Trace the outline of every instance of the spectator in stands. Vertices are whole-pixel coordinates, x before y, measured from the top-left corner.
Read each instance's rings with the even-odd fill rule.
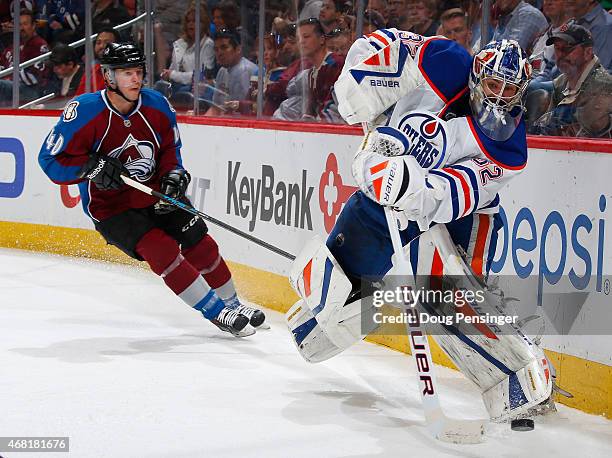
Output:
[[[511,39],[516,40],[526,53],[530,55],[536,40],[548,29],[548,24],[542,12],[523,0],[496,0],[495,5],[500,14],[492,38],[494,40]]]
[[[90,80],[91,84],[91,92],[95,92],[104,89],[105,85],[99,60],[107,44],[120,41],[120,37],[119,33],[111,27],[101,29],[94,42],[94,61],[92,67],[92,75]],[[81,94],[86,92],[86,78],[83,77],[77,90],[76,94]],[[82,59],[86,59],[84,55]]]
[[[51,43],[60,42],[65,43],[69,43],[81,38],[84,34],[84,2],[81,0],[47,0],[43,2],[43,15],[40,17],[46,21],[49,32],[47,36]]]
[[[41,37],[36,34],[36,27],[32,11],[28,10],[22,10],[19,17],[20,27],[20,61],[21,63],[34,58],[49,51],[47,42]],[[32,100],[41,96],[50,76],[50,71],[44,61],[24,69],[20,73],[20,78],[19,87],[21,100]],[[0,80],[0,105],[6,106],[11,104],[12,100],[12,82],[10,79]],[[13,63],[12,44],[4,49],[0,55],[0,70],[11,67]]]
[[[364,15],[364,21],[366,16],[370,16],[372,12],[378,13],[382,18],[385,25],[388,20],[388,5],[387,0],[369,0],[367,4],[367,9]],[[379,28],[385,28],[384,27],[377,27]],[[370,14],[367,13],[369,10]]]
[[[464,10],[457,8],[452,8],[442,13],[440,18],[441,22],[441,33],[448,38],[455,41],[467,50],[471,54],[473,54],[470,44],[471,43],[472,33],[468,25],[468,17]]]
[[[601,64],[610,72],[612,72],[612,15],[608,12],[604,10],[597,0],[574,0],[574,13],[578,24],[583,26],[591,32],[594,42],[594,51],[600,60]]]
[[[569,3],[575,0],[544,0],[543,5],[543,13],[550,22],[549,28],[537,41],[534,47],[531,58],[534,71],[537,74],[532,81],[530,87],[537,82],[553,81],[551,80],[559,75],[559,71],[555,65],[554,52],[553,46],[546,46],[546,42],[555,30],[570,20],[573,9],[569,7]]]
[[[574,116],[577,97],[584,83],[591,79],[597,70],[602,67],[593,51],[593,39],[587,29],[571,21],[555,31],[547,41],[547,45],[553,45],[557,64],[562,74],[553,81],[553,90],[548,108],[549,113],[537,122],[535,132],[541,134],[575,136],[578,130],[577,122]]]
[[[104,28],[113,27],[129,21],[131,17],[124,5],[118,0],[93,0],[92,17],[92,28],[94,32],[98,32]],[[120,31],[121,38],[126,40],[130,38],[130,31]]]
[[[369,10],[364,11],[363,26],[363,34],[367,34],[386,27],[386,21],[383,15],[379,11],[371,9],[367,9]]]
[[[413,25],[411,31],[424,36],[435,36],[440,25],[438,21],[435,18],[437,14],[437,0],[418,0],[412,5],[412,23]]]
[[[298,21],[302,21],[311,18],[319,18],[321,8],[322,8],[322,0],[306,0],[305,4],[299,10]]]
[[[319,20],[325,34],[329,34],[332,30],[343,28],[343,21],[342,21],[344,1],[342,0],[323,0],[322,3],[319,15]]]
[[[212,8],[213,22],[215,26],[215,30],[227,29],[237,31],[239,32],[240,24],[241,26],[240,16],[240,12],[236,3],[232,0],[223,0]]]
[[[347,29],[340,28],[336,28],[326,34],[326,40],[327,48],[331,53],[335,53],[344,57],[346,56],[350,47],[353,42],[351,31]]]
[[[192,6],[184,13],[181,37],[173,43],[173,49],[170,67],[162,70],[160,74],[161,81],[157,82],[155,88],[164,94],[171,96],[179,92],[191,92],[193,82],[195,65],[195,25],[196,7]],[[205,73],[205,77],[213,71],[215,66],[215,53],[213,40],[208,36],[210,21],[206,9],[202,8],[200,15],[200,64]]]
[[[54,78],[51,84],[57,98],[71,98],[76,95],[80,94],[78,91],[84,72],[84,65],[80,65],[76,51],[66,44],[58,43],[52,50],[50,60],[53,67]]]
[[[394,27],[403,30],[408,30],[412,27],[412,23],[407,22],[408,14],[408,10],[406,0],[388,0],[388,18],[387,27]],[[406,26],[409,28],[401,28]]]
[[[181,35],[182,23],[183,17],[189,6],[190,0],[155,0],[155,21],[154,28],[156,60],[156,72],[159,73],[168,66],[170,60],[172,45]],[[201,0],[202,8],[206,10],[206,0]]]
[[[308,59],[313,66],[301,72],[292,80],[297,86],[293,96],[282,102],[274,117],[282,119],[299,119],[299,114],[303,120],[317,120],[327,122],[342,122],[332,97],[331,90],[341,71],[344,61],[344,57],[330,52],[327,48],[325,35],[319,21],[314,17],[299,23],[297,33],[302,56]],[[291,81],[287,89],[288,96],[290,94]]]
[[[595,70],[591,78],[584,83],[577,102],[575,117],[580,127],[577,134],[578,137],[601,138],[612,139],[612,75],[602,67]]]
[[[296,34],[297,24],[289,24],[289,26],[283,30],[283,42],[281,45],[281,51],[279,55],[279,62],[287,67],[276,82],[270,83],[266,89],[264,95],[264,105],[263,114],[266,116],[272,116],[279,107],[281,103],[288,98],[287,88],[289,84],[299,73],[312,66],[311,61],[307,57],[302,57],[300,48],[297,43]],[[299,117],[302,112],[300,106]]]
[[[281,28],[277,33],[280,46],[277,59],[279,64],[284,66],[288,66],[298,59],[300,54],[296,36],[296,30],[297,26],[295,23],[285,24]]]
[[[250,84],[250,77],[257,73],[257,65],[243,57],[240,41],[240,36],[235,30],[221,29],[215,34],[214,47],[216,60],[220,68],[215,79],[215,91],[212,100],[212,105],[206,112],[205,116],[218,116],[224,113],[229,114],[236,112],[240,107],[240,101],[247,100]]]

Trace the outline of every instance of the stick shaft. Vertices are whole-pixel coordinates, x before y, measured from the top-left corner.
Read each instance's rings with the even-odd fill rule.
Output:
[[[176,207],[188,212],[222,228],[273,252],[293,261],[296,256],[283,250],[248,233],[242,231],[226,223],[208,215],[181,201],[156,191],[141,183],[126,176],[122,176],[123,181],[128,185],[145,193],[158,198]]]

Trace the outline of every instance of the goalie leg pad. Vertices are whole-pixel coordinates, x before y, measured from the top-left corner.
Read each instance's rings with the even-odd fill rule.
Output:
[[[287,323],[299,351],[306,360],[314,362],[321,361],[337,354],[363,338],[361,326],[361,304],[359,300],[346,304],[353,288],[352,284],[325,244],[317,237],[310,242],[297,257],[290,273],[290,283],[303,300],[295,304],[286,316]]]
[[[549,399],[552,393],[552,383],[551,370],[542,350],[520,331],[514,323],[478,324],[458,323],[455,313],[460,312],[465,315],[496,316],[506,316],[503,291],[483,289],[484,284],[467,265],[446,231],[434,232],[430,230],[420,236],[417,248],[411,243],[409,249],[418,248],[419,262],[431,258],[435,249],[444,262],[444,275],[442,279],[451,289],[478,292],[484,292],[484,300],[472,303],[466,301],[459,306],[455,304],[422,303],[422,307],[431,315],[451,316],[453,325],[432,325],[430,333],[464,375],[479,387],[486,407],[493,422],[527,416],[532,408]],[[430,283],[416,286],[429,289]],[[425,277],[419,276],[420,281],[426,282]]]

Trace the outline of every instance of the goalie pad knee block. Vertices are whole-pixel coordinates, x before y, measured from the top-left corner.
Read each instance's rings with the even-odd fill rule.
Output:
[[[302,298],[286,314],[287,324],[300,354],[309,362],[319,362],[334,356],[363,338],[361,326],[361,301],[357,300],[346,304],[353,288],[350,281],[325,244],[317,237],[307,244],[295,260],[290,275],[291,285]]]

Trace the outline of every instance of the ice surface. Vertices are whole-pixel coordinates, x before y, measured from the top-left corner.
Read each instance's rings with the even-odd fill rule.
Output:
[[[489,425],[485,444],[455,445],[434,441],[425,430],[412,358],[365,342],[318,366],[305,363],[294,349],[280,313],[267,311],[272,329],[241,340],[222,333],[175,297],[152,272],[132,267],[12,250],[0,250],[0,436],[70,436],[71,457],[294,457],[477,457],[610,456],[612,445],[612,421],[560,406],[558,415],[537,421],[533,432],[512,432],[507,425]],[[483,419],[486,414],[478,393],[458,372],[439,367],[438,378],[443,387],[442,402],[449,416]],[[5,458],[48,455],[0,452]]]

